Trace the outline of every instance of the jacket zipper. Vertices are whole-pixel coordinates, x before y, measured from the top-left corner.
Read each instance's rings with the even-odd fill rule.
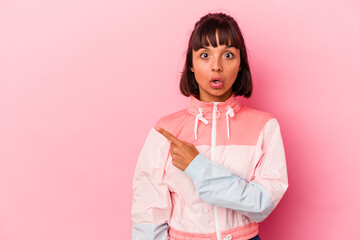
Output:
[[[215,157],[216,136],[216,126],[217,118],[216,120],[217,110],[217,106],[219,102],[213,102],[214,105],[213,110],[213,115],[212,119],[213,119],[212,125],[211,142],[211,160],[214,161]],[[212,207],[214,208],[215,226],[217,238],[219,240],[221,240],[220,228],[219,224],[218,215],[218,210],[216,206]]]

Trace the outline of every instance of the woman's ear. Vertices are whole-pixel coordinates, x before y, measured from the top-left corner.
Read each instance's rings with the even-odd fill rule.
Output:
[[[193,67],[191,67],[191,71],[194,72]]]

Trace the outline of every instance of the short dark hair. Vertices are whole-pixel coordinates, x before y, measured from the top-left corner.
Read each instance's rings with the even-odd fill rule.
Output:
[[[231,16],[221,12],[219,13],[209,13],[201,18],[195,25],[193,32],[191,34],[188,45],[185,64],[181,76],[180,84],[179,84],[181,93],[186,96],[192,95],[198,97],[200,93],[198,83],[196,82],[194,74],[191,70],[193,64],[192,61],[192,50],[196,51],[205,45],[205,46],[209,46],[209,42],[207,40],[208,37],[213,47],[217,47],[216,36],[216,31],[218,31],[219,43],[221,45],[229,45],[229,38],[232,46],[240,50],[241,68],[232,87],[232,91],[235,96],[242,96],[249,98],[252,92],[252,79],[244,39],[237,23]]]

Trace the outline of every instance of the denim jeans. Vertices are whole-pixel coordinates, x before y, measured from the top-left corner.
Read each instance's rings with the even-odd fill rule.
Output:
[[[260,240],[262,239],[258,236],[260,235],[256,235],[256,236],[248,240]]]

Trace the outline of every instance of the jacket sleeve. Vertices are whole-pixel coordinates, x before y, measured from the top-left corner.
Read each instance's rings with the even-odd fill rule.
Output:
[[[149,133],[139,155],[133,178],[133,195],[131,212],[132,222],[132,240],[163,240],[168,239],[168,223],[172,207],[169,189],[163,179],[165,162],[169,152],[170,145],[162,135],[153,128],[152,128]]]
[[[211,205],[232,209],[240,212],[249,217],[254,221],[259,222],[263,221],[272,211],[277,205],[284,194],[288,187],[288,182],[286,162],[284,148],[279,125],[276,119],[272,117],[265,125],[263,129],[262,155],[255,169],[254,179],[250,183],[216,162],[208,160],[203,154],[199,153],[188,166],[184,172],[191,178],[200,197]]]

